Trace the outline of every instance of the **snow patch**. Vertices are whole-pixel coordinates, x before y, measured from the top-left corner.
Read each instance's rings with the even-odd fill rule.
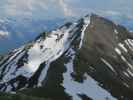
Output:
[[[101,58],[102,61],[114,72],[117,72],[115,70],[110,63],[108,63],[105,59]]]
[[[133,70],[133,66],[129,63],[125,57],[121,55],[121,58],[129,67],[130,68]]]
[[[114,30],[114,31],[117,35],[119,32],[115,29]]]
[[[127,69],[128,74],[132,76],[133,78],[133,71],[132,71],[129,69]]]
[[[125,39],[125,43],[129,46],[127,47],[131,48],[129,49],[133,51],[133,40],[129,39],[128,39],[126,41]]]
[[[68,55],[72,57],[71,58],[69,62],[65,64],[65,65],[67,69],[67,70],[63,75],[64,78],[62,86],[65,88],[65,92],[69,94],[71,97],[72,95],[72,99],[75,100],[81,100],[81,99],[78,95],[78,94],[82,94],[86,95],[94,100],[107,100],[107,97],[110,100],[115,100],[117,99],[112,96],[111,95],[111,94],[99,86],[97,82],[88,75],[86,73],[85,76],[87,78],[86,81],[85,79],[83,83],[79,83],[73,80],[72,76],[71,78],[71,74],[73,71],[73,61],[75,57],[75,53],[73,49],[70,49],[69,51],[71,55]]]
[[[120,55],[121,55],[121,51],[117,48],[115,48],[115,51]]]
[[[89,15],[84,18],[84,21],[85,25],[84,23],[81,35],[81,41],[79,47],[80,49],[82,47],[83,41],[84,36],[86,28],[87,28],[90,23],[90,16]]]
[[[118,44],[120,48],[121,47],[125,52],[129,52],[128,51],[125,47],[124,44],[120,43]]]

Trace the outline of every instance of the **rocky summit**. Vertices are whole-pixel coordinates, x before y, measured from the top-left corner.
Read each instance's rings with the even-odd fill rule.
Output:
[[[6,93],[22,93],[28,95],[32,95],[40,97],[50,98],[50,100],[133,100],[133,39],[133,34],[128,31],[127,29],[122,26],[112,22],[104,18],[94,14],[86,16],[75,22],[69,22],[60,27],[59,28],[48,33],[44,32],[33,41],[7,54],[0,57],[0,91]]]

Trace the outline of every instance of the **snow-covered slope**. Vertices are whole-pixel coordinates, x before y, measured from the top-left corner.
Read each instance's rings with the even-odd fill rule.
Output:
[[[20,48],[15,50],[4,56],[0,62],[0,91],[5,92],[12,92],[21,90],[26,91],[25,89],[32,88],[43,88],[43,92],[42,94],[54,100],[66,100],[70,99],[77,100],[86,100],[90,99],[97,100],[115,100],[120,99],[124,100],[126,98],[131,99],[132,90],[133,88],[131,84],[133,83],[133,67],[132,56],[133,52],[132,49],[133,47],[132,34],[123,27],[115,24],[108,20],[96,15],[88,15],[75,22],[69,22],[55,30],[49,33],[45,33],[45,32],[38,37],[30,43],[25,45]]]
[[[43,78],[41,75],[40,77],[37,84],[34,85],[41,85],[41,83],[45,77],[49,66],[51,62],[55,60],[63,54],[69,47],[71,43],[80,33],[74,33],[77,31],[84,30],[84,28],[81,23],[81,28],[77,27],[80,23],[75,23],[73,24],[71,23],[66,26],[61,27],[61,28],[51,32],[51,33],[48,34],[48,36],[41,37],[32,43],[28,45],[28,50],[26,47],[27,45],[15,50],[2,60],[1,63],[0,71],[1,75],[0,74],[1,82],[2,85],[0,86],[2,91],[7,91],[7,92],[17,88],[18,87],[19,87],[19,82],[21,85],[21,79],[25,79],[25,83],[23,87],[20,87],[21,88],[27,87],[29,82],[28,82],[29,80],[35,73],[42,63],[45,63],[46,68],[44,68],[43,74]],[[84,23],[83,25],[89,22],[89,21],[85,22],[82,23]],[[9,83],[10,83],[11,81],[11,84],[6,84]],[[12,80],[13,81],[15,82],[12,83]],[[84,20],[87,19],[86,17]],[[18,78],[18,80],[15,79]],[[22,81],[23,83],[23,80]]]

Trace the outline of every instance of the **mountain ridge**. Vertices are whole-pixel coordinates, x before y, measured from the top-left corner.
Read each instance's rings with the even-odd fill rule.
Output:
[[[123,100],[125,99],[132,100],[133,88],[131,84],[133,83],[132,68],[133,64],[132,62],[133,50],[132,42],[133,37],[131,33],[127,29],[120,25],[116,25],[116,24],[104,18],[94,14],[88,15],[73,23],[69,22],[55,30],[50,33],[45,32],[38,37],[32,42],[20,48],[15,50],[7,55],[0,63],[0,91],[5,92],[19,91],[31,95],[30,92],[31,92],[35,95],[45,96],[54,100],[66,100],[70,99],[77,100],[88,100],[82,98],[85,98],[97,100],[101,99],[102,100],[116,100],[118,99]],[[40,90],[35,90],[31,88],[40,88]],[[40,92],[42,87],[43,92],[41,94]],[[37,91],[40,93],[38,95]],[[29,90],[26,89],[30,88]]]

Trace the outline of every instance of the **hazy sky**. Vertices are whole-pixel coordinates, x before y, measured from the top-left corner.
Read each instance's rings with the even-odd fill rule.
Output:
[[[80,16],[81,16],[86,14],[90,12],[94,12],[102,14],[114,14],[112,15],[119,14],[126,15],[130,17],[132,17],[133,15],[133,0],[1,0],[0,3],[0,18],[7,17],[18,17],[23,18],[27,17],[38,18],[43,18],[48,19],[57,17]]]

